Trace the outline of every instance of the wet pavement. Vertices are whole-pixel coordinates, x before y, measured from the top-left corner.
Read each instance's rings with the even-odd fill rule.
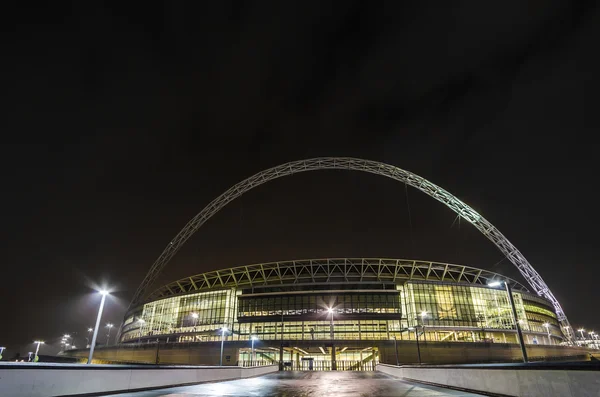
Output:
[[[480,395],[465,392],[406,382],[379,372],[317,372],[288,371],[274,373],[255,378],[178,387],[150,391],[105,395],[117,397],[195,397],[199,396],[258,397],[319,397],[323,396],[342,397],[358,396],[379,397],[439,397],[446,396],[463,397]]]

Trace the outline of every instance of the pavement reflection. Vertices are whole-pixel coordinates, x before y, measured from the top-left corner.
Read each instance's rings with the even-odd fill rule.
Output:
[[[115,397],[194,397],[198,396],[257,397],[318,397],[322,396],[349,397],[363,396],[368,397],[409,397],[478,396],[475,394],[406,382],[379,372],[319,372],[285,371],[248,379],[196,385],[149,391],[111,395]]]

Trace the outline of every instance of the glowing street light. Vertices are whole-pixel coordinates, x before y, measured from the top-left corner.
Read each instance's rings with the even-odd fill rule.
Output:
[[[220,359],[220,366],[222,366],[223,360],[223,355],[224,343],[225,335],[228,330],[226,326],[223,326],[221,330],[222,336],[221,342]]]
[[[93,330],[94,329],[90,327],[87,331],[88,331],[88,336],[86,338],[86,347],[89,347],[90,345],[90,339],[91,333]]]
[[[582,333],[581,334],[582,339],[585,339],[584,335],[585,329],[581,328],[577,331]]]
[[[509,283],[504,281],[493,281],[487,284],[491,287],[498,287],[504,284],[505,288],[511,307],[514,321],[517,332],[518,338],[522,353],[523,362],[528,363],[528,358],[521,327],[522,320],[518,320],[518,318],[511,287]]]
[[[334,337],[334,311],[332,307],[329,307],[327,310],[328,313],[331,314],[330,323],[330,337],[332,341],[331,352],[331,360],[332,364],[331,369],[333,370],[337,370],[337,366],[335,350],[335,344],[333,343]]]
[[[254,336],[251,336],[251,366],[255,365],[256,358],[255,355],[254,343],[257,339],[258,341],[258,337]]]
[[[98,312],[97,319],[94,329],[93,334],[92,341],[90,347],[89,355],[87,364],[92,364],[93,355],[97,337],[99,327],[100,323],[105,302],[106,296],[110,293],[106,290],[102,290],[98,292],[102,295],[101,301]]]
[[[112,323],[107,323],[106,327],[108,328],[107,339],[106,345],[109,346],[109,341],[111,329],[112,329],[113,325]]]
[[[138,343],[140,343],[141,342],[142,328],[145,323],[145,319],[144,321],[141,317],[140,319],[138,319],[139,326],[139,330]]]
[[[551,345],[551,339],[550,328],[550,324],[547,322],[542,325],[546,328],[549,342]]]
[[[421,311],[420,315],[421,319],[421,326],[423,334],[423,339],[426,340],[425,328],[424,321],[425,317],[427,317],[428,313],[427,311]]]
[[[46,343],[43,341],[38,340],[39,341],[34,341],[37,345],[34,357],[34,362],[38,362],[39,360],[38,353],[40,349],[40,345]]]

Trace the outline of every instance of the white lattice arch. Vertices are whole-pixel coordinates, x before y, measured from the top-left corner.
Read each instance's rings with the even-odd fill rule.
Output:
[[[161,271],[184,244],[205,222],[229,203],[246,192],[271,180],[302,172],[332,169],[361,171],[388,177],[413,187],[441,202],[473,225],[486,237],[494,243],[510,262],[514,264],[525,279],[537,294],[544,297],[552,302],[561,325],[570,339],[572,330],[565,314],[560,304],[542,278],[521,253],[499,230],[469,206],[442,188],[415,174],[391,165],[374,161],[343,157],[324,157],[297,161],[286,163],[260,172],[244,180],[233,186],[206,206],[203,210],[190,220],[180,232],[171,240],[162,253],[154,263],[134,295],[130,307],[140,302],[149,288],[156,280]]]

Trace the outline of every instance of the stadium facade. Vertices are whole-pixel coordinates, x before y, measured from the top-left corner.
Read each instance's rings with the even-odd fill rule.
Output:
[[[257,361],[256,353],[251,357],[248,340],[256,339],[260,357],[286,361],[299,360],[363,362],[367,353],[375,363],[380,342],[413,343],[418,339],[427,343],[473,342],[518,344],[512,308],[505,288],[490,287],[493,282],[504,281],[512,287],[515,307],[526,345],[560,345],[565,339],[552,302],[531,292],[519,282],[490,271],[459,265],[414,260],[371,258],[336,258],[331,259],[285,261],[242,266],[190,276],[168,284],[151,293],[145,301],[130,309],[126,315],[120,332],[119,341],[122,346],[153,343],[198,344],[224,341],[236,346],[234,362]],[[261,351],[260,346],[275,346],[279,343],[281,348]]]

